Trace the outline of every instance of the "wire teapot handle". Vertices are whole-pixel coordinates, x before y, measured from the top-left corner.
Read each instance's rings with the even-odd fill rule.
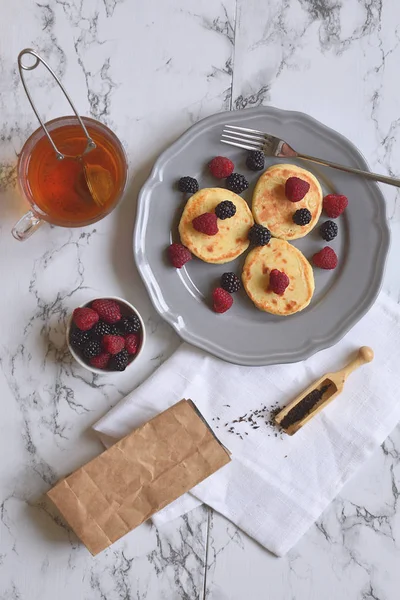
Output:
[[[33,70],[41,63],[44,65],[56,81],[64,94],[80,124],[83,130],[87,140],[87,145],[83,154],[85,154],[96,147],[96,144],[90,136],[84,123],[83,122],[66,90],[55,73],[46,61],[34,50],[30,48],[26,48],[21,51],[18,56],[18,66],[21,79],[25,92],[33,110],[39,122],[54,150],[58,159],[61,160],[66,156],[59,151],[49,133],[36,108],[26,84],[24,76],[24,71],[29,71]],[[30,55],[35,58],[35,62],[31,66],[23,64],[22,60],[25,55]]]

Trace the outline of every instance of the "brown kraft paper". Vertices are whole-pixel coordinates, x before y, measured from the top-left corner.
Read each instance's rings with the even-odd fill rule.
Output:
[[[218,440],[191,401],[182,400],[144,424],[97,457],[58,483],[47,494],[78,536],[94,556],[216,471],[230,461],[229,453]]]

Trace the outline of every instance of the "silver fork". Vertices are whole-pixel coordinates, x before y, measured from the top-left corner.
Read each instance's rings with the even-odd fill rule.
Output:
[[[400,179],[390,177],[350,167],[304,154],[295,151],[287,142],[269,134],[257,130],[231,125],[225,125],[221,139],[223,143],[249,150],[258,150],[263,152],[267,156],[273,156],[281,158],[299,158],[350,173],[360,175],[366,178],[395,186],[400,187]]]

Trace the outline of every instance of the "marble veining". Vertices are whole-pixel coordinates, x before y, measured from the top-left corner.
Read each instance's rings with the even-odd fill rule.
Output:
[[[260,600],[267,597],[276,600],[397,600],[399,587],[400,531],[400,426],[396,428],[366,466],[357,473],[297,545],[283,559],[276,559],[219,515],[203,506],[158,530],[148,522],[96,558],[91,557],[43,494],[55,481],[101,451],[101,445],[90,432],[90,425],[150,374],[173,352],[180,342],[173,331],[154,313],[134,266],[131,249],[136,196],[157,155],[193,122],[216,111],[269,104],[308,113],[347,136],[361,149],[373,169],[396,176],[400,162],[398,64],[400,56],[400,8],[396,0],[282,0],[166,1],[142,3],[128,0],[53,0],[46,3],[24,0],[4,6],[1,33],[3,48],[0,58],[0,242],[2,262],[0,377],[2,403],[0,481],[0,600],[42,600],[76,598],[87,600]],[[21,245],[10,236],[11,226],[28,209],[17,191],[16,164],[23,142],[38,127],[19,80],[15,57],[24,45],[37,48],[62,80],[81,113],[103,121],[122,139],[131,171],[125,200],[113,214],[94,226],[77,231],[44,226],[27,242]],[[64,342],[67,317],[75,306],[103,293],[123,296],[138,307],[147,325],[148,343],[138,368],[117,376],[98,377],[83,370],[71,359]],[[26,75],[29,87],[43,118],[50,119],[70,111],[50,75],[39,69]],[[383,190],[394,239],[385,280],[385,290],[400,302],[400,283],[397,260],[400,250],[399,190],[385,186]]]

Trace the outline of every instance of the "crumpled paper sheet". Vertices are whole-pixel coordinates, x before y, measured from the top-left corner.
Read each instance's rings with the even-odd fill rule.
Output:
[[[216,471],[230,461],[230,454],[220,443],[190,400],[182,400],[135,430],[99,456],[56,484],[47,494],[57,507],[77,535],[94,556]]]

